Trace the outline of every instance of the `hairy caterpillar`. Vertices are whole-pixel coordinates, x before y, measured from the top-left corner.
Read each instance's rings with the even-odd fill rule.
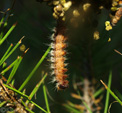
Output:
[[[65,35],[65,27],[59,22],[56,29],[55,28],[55,32],[53,36],[52,37],[53,42],[51,43],[51,47],[52,49],[50,53],[51,55],[51,67],[53,70],[54,77],[53,82],[56,82],[56,88],[59,90],[66,89],[68,87],[68,83],[70,83],[66,80],[67,76],[65,73],[67,72],[66,63],[65,64],[66,56],[65,58],[66,52],[66,50],[65,49],[67,45],[65,42],[67,38]]]

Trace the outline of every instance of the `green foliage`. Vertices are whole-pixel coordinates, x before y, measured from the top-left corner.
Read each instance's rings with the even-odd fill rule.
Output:
[[[32,110],[33,106],[32,109],[28,104],[33,105],[40,109],[41,110],[46,113],[50,113],[48,101],[46,93],[45,85],[43,83],[44,97],[46,103],[47,109],[47,111],[45,110],[40,106],[34,102],[32,100],[33,97],[37,92],[41,85],[44,81],[47,76],[47,74],[44,75],[40,81],[35,87],[32,92],[31,92],[29,96],[24,93],[26,92],[20,92],[25,86],[29,81],[34,73],[41,64],[49,52],[50,50],[50,46],[45,53],[41,58],[30,74],[29,74],[27,78],[20,87],[19,89],[15,89],[14,84],[14,76],[16,76],[16,72],[20,65],[25,54],[28,50],[28,49],[24,51],[24,53],[20,56],[17,57],[8,67],[5,66],[2,68],[6,67],[6,68],[2,70],[0,74],[1,76],[1,81],[0,85],[1,89],[1,95],[0,99],[3,100],[0,104],[0,107],[3,107],[10,103],[11,103],[13,107],[16,107],[13,110],[13,112],[18,112],[15,110],[18,109],[19,111],[20,112],[27,111],[31,113],[35,113]],[[13,48],[13,44],[10,45],[3,56],[0,61],[0,66],[4,65],[4,64],[10,57],[13,53],[20,45],[24,37],[23,36]],[[16,25],[15,23],[8,31],[2,38],[1,36],[0,45],[1,47],[2,45],[7,38],[12,32],[14,29]],[[1,20],[0,27],[1,27],[3,23],[4,26],[4,21],[6,14],[5,14]],[[8,78],[6,78],[6,72],[7,72],[10,71]],[[8,97],[4,97],[5,95],[4,93],[7,93]],[[16,105],[20,103],[22,104],[19,106]],[[19,99],[21,96],[21,100],[19,103]],[[13,94],[13,95],[10,94],[10,90]],[[12,70],[9,69],[13,68],[12,69]],[[15,95],[16,97],[16,98],[14,97]],[[16,103],[16,104],[13,103],[17,102]],[[12,111],[10,111],[8,112],[12,112]],[[4,74],[4,78],[3,76]],[[12,80],[12,84],[11,82]],[[3,93],[3,96],[2,94]]]

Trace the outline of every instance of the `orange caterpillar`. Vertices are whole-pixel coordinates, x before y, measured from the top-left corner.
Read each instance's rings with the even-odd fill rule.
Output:
[[[53,82],[56,82],[56,88],[59,90],[65,89],[69,86],[68,83],[70,83],[66,80],[67,76],[65,73],[67,72],[66,64],[65,62],[66,58],[65,57],[66,53],[65,49],[67,45],[66,44],[65,42],[67,38],[66,37],[65,35],[64,37],[65,33],[65,29],[64,27],[60,27],[58,28],[57,26],[56,32],[52,37],[53,43],[51,45],[52,50],[51,50],[50,54],[51,52],[51,63],[52,61],[51,68],[53,69],[53,73],[55,76],[53,80]]]
[[[115,15],[112,20],[111,22],[113,26],[121,19],[122,15],[122,1],[120,0],[118,3],[119,8],[118,9],[115,14]]]

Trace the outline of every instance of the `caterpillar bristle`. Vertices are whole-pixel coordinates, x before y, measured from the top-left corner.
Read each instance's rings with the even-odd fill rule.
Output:
[[[55,62],[55,58],[52,56],[51,55],[50,60],[51,62]]]
[[[56,32],[56,28],[55,26],[52,30],[51,28],[52,32],[56,33],[54,32]]]
[[[51,41],[54,41],[54,33],[50,38]]]
[[[55,49],[55,44],[53,43],[50,44],[51,49]]]
[[[51,50],[49,53],[50,56],[53,56],[54,54],[54,50]]]
[[[54,71],[51,71],[50,74],[52,76],[55,74]]]
[[[50,68],[53,69],[55,68],[54,64],[51,64]]]
[[[54,77],[53,77],[51,82],[53,83],[56,82],[56,78]]]

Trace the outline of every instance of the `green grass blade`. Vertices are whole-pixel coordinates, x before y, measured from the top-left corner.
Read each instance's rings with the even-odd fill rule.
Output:
[[[105,106],[104,113],[107,113],[108,108],[109,104],[109,98],[110,94],[108,90],[107,89],[106,98]],[[112,75],[112,72],[110,71],[108,83],[108,88],[111,88]]]
[[[36,113],[30,110],[30,109],[26,107],[25,109],[30,113]]]
[[[26,89],[25,88],[22,92],[24,95],[26,93]],[[23,97],[23,96],[20,97],[22,101]]]
[[[7,67],[7,63],[5,61],[2,66],[2,68],[3,68]]]
[[[12,86],[14,86],[15,80],[14,78],[11,83]]]
[[[13,67],[13,68],[8,78],[7,83],[8,84],[12,79],[15,73],[17,65],[18,65],[18,62],[20,58],[18,58],[18,59]]]
[[[10,69],[14,66],[18,59],[17,59],[12,63],[0,73],[1,74],[3,75]]]
[[[0,27],[1,27],[5,18],[6,17],[2,17],[1,21],[0,22]]]
[[[41,107],[32,101],[30,100],[28,95],[24,94],[16,89],[9,86],[3,83],[4,86],[15,92],[21,96],[22,96],[27,99],[30,101],[28,102],[30,102],[40,109],[41,110],[46,113],[48,112]]]
[[[33,90],[29,96],[29,99],[32,99],[34,95],[38,90],[40,86],[47,76],[47,74],[44,75],[44,76],[36,86]],[[26,106],[29,102],[30,101],[26,101]]]
[[[25,37],[23,36],[15,46],[8,54],[2,61],[0,65],[13,53],[21,43],[23,38]]]
[[[3,43],[10,34],[14,29],[15,28],[17,23],[13,24],[12,26],[5,35],[0,41],[0,45]]]
[[[46,90],[46,88],[43,81],[43,90],[45,101],[46,106],[47,110],[48,113],[52,113],[50,111],[48,100]]]
[[[0,21],[0,27],[4,24],[5,24],[4,21],[7,22],[5,21],[7,13],[9,10],[10,12],[10,8],[8,8],[5,12],[1,12],[3,13],[3,16],[1,20]],[[4,26],[5,26],[6,25],[4,25]]]
[[[9,88],[10,89],[20,95],[29,100],[31,100],[28,98],[30,97],[25,94],[12,87],[11,87],[8,85],[3,83],[5,87]]]
[[[28,108],[24,101],[21,101],[21,102],[25,108],[25,110],[29,111],[29,113],[35,113],[33,111]]]
[[[20,92],[22,90],[31,78],[35,72],[41,64],[45,58],[48,54],[51,48],[49,47],[42,57],[41,58],[37,64],[29,75],[20,87],[19,90]]]
[[[86,108],[88,109],[89,113],[93,113],[87,104],[83,99],[82,101],[83,103]]]
[[[4,101],[0,103],[0,108],[5,104],[8,102],[6,101]]]
[[[99,90],[95,92],[93,96],[95,97],[93,98],[95,98],[101,94],[104,90],[106,88],[100,88]]]
[[[30,110],[30,109],[26,107],[25,109],[30,113],[36,113]]]
[[[3,60],[11,49],[13,45],[14,44],[11,44],[3,56],[0,61],[0,66],[1,64],[2,61],[3,63]]]
[[[80,111],[79,111],[76,109],[66,104],[62,105],[66,108],[67,108],[67,110],[71,111],[69,112],[78,113],[84,113]]]
[[[107,90],[107,92],[108,90],[110,94],[114,97],[117,102],[118,100],[118,104],[119,102],[122,107],[122,102],[114,93],[114,91],[113,93],[109,87],[108,89],[108,86],[101,80],[100,80],[103,85],[104,85]]]
[[[8,23],[5,21],[2,29],[0,35],[0,41],[4,35],[4,30]]]
[[[122,94],[116,89],[115,90],[117,95],[122,101]]]
[[[32,101],[29,101],[41,110],[46,113],[49,113],[46,111],[41,107]]]
[[[7,84],[9,84],[14,76],[22,60],[22,57],[20,56],[17,61],[12,70],[7,81]]]

